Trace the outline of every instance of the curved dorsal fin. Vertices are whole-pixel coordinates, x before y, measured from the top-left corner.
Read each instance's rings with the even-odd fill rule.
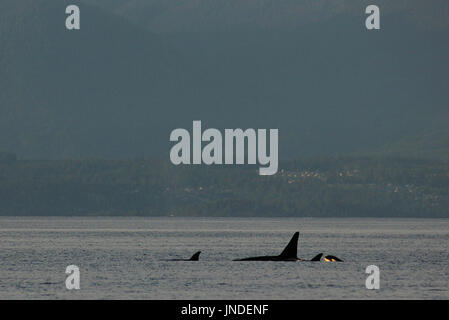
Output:
[[[297,249],[299,234],[299,232],[296,232],[293,236],[288,244],[285,248],[280,255],[280,257],[285,258],[297,258]]]
[[[199,257],[201,253],[201,251],[199,251],[195,253],[190,259],[190,261],[198,261],[199,259]]]
[[[319,254],[315,256],[315,257],[310,260],[311,261],[315,262],[320,261],[322,256],[323,256],[323,253],[319,253]]]

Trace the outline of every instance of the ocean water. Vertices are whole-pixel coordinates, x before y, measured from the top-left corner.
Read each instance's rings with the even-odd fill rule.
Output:
[[[449,219],[371,219],[337,218],[330,219],[296,218],[273,219],[267,218],[112,218],[0,217],[0,299],[449,299]],[[300,231],[298,257],[309,259],[321,251],[342,258],[344,263],[280,262],[236,262],[231,259],[257,255],[278,255],[296,231]],[[65,268],[73,264],[80,268],[81,290],[67,290],[65,286]],[[365,286],[367,266],[373,264],[380,268],[380,290],[367,290]],[[199,262],[169,262],[164,259],[188,258],[197,250],[203,251]]]

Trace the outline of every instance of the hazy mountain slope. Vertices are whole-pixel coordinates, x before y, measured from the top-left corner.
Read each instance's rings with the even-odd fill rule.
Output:
[[[197,61],[203,71],[203,76],[216,85],[214,93],[209,92],[211,109],[217,116],[208,115],[207,119],[214,119],[211,125],[280,127],[281,151],[284,155],[300,155],[341,153],[379,147],[384,144],[425,129],[448,118],[449,110],[448,82],[449,66],[445,61],[449,51],[446,31],[427,31],[412,29],[398,22],[403,16],[383,20],[390,28],[388,32],[370,33],[360,27],[360,20],[345,15],[334,18],[322,23],[310,24],[307,28],[291,31],[247,31],[173,34],[169,37],[175,45],[193,61]],[[235,106],[242,106],[237,112]]]
[[[82,29],[71,33],[64,28],[66,1],[34,0],[3,0],[0,7],[0,151],[17,153],[21,157],[56,158],[101,156],[110,158],[149,155],[168,157],[170,131],[177,127],[191,128],[192,120],[203,120],[203,127],[233,128],[237,127],[280,128],[280,158],[374,150],[385,144],[427,129],[448,118],[449,93],[449,75],[447,30],[415,27],[406,23],[410,17],[402,13],[384,18],[382,31],[366,32],[358,16],[346,13],[289,30],[232,30],[216,32],[188,32],[155,36],[123,19],[82,4]]]
[[[22,156],[32,157],[125,156],[130,152],[135,152],[147,144],[148,138],[158,131],[162,109],[169,114],[167,101],[185,86],[180,58],[177,53],[157,37],[132,25],[123,19],[100,11],[96,8],[83,5],[81,15],[81,31],[68,31],[65,27],[65,7],[71,1],[41,0],[5,0],[0,3],[0,41],[2,45],[0,63],[0,149],[16,152]]]
[[[377,153],[378,154],[393,156],[407,157],[428,158],[436,158],[449,160],[449,128],[445,128],[435,129],[425,131],[422,133],[402,138],[397,141],[389,143],[380,148]]]
[[[415,26],[426,29],[433,28],[449,28],[449,3],[445,0],[378,0],[374,3],[369,0],[274,0],[176,0],[167,1],[163,0],[86,0],[90,4],[95,4],[122,15],[139,24],[146,27],[155,32],[176,32],[221,31],[239,28],[258,29],[294,29],[308,24],[312,22],[322,22],[343,14],[364,19],[364,9],[371,4],[377,4],[381,9],[382,17],[394,14],[403,14],[407,22]]]

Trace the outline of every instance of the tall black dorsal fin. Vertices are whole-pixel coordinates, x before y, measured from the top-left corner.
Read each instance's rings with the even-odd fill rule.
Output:
[[[199,261],[199,257],[201,253],[201,251],[199,251],[195,253],[190,259],[190,261]]]
[[[311,261],[315,262],[320,261],[322,256],[323,256],[323,253],[319,253],[319,254],[315,256],[315,257],[310,260]]]
[[[293,236],[288,244],[282,252],[279,257],[286,258],[297,258],[297,248],[298,244],[299,232],[296,232]]]

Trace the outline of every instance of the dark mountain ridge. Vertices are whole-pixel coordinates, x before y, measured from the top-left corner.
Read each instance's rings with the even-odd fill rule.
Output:
[[[82,3],[82,26],[80,31],[67,31],[64,26],[66,1],[20,1],[4,0],[0,5],[0,42],[2,46],[0,63],[0,150],[16,154],[21,158],[41,158],[49,159],[93,157],[124,158],[139,156],[168,157],[170,131],[178,127],[191,128],[192,120],[202,120],[204,127],[229,128],[280,128],[280,160],[300,156],[323,155],[373,150],[397,140],[441,125],[449,120],[449,80],[447,29],[438,28],[429,30],[408,24],[409,15],[399,13],[383,18],[381,31],[368,32],[364,27],[362,18],[345,12],[301,27],[286,29],[239,29],[209,32],[190,32],[155,35],[122,18]]]

